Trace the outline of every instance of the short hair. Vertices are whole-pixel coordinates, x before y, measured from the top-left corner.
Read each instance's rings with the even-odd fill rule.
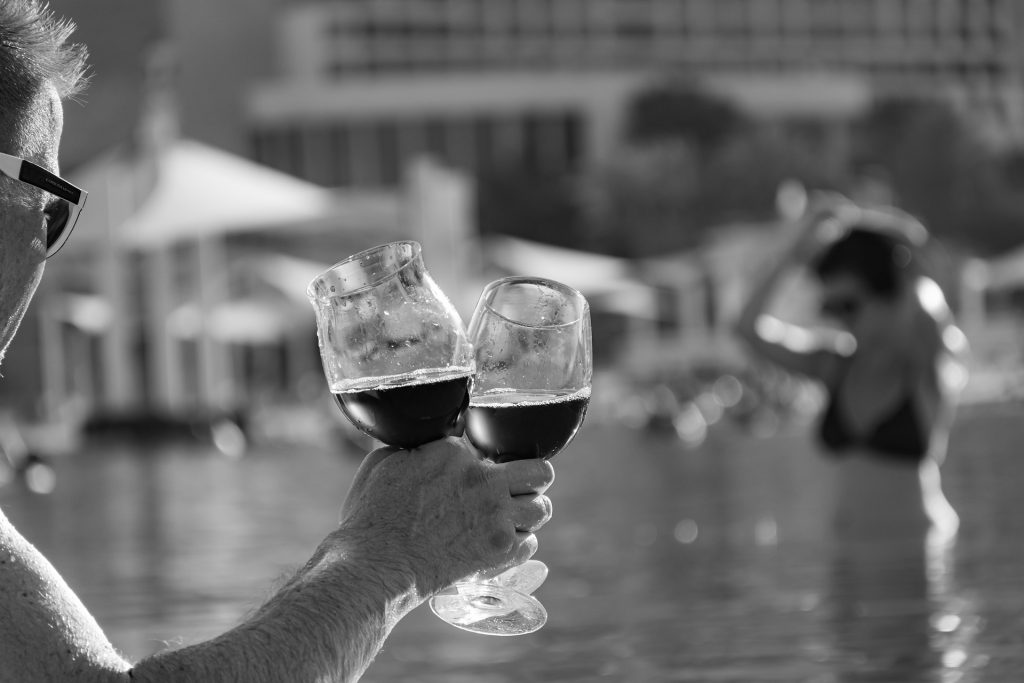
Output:
[[[84,45],[67,42],[76,27],[71,21],[56,17],[44,0],[0,0],[0,143],[9,144],[18,136],[21,123],[31,105],[47,84],[52,84],[62,99],[79,94],[86,84],[86,65],[87,51]]]

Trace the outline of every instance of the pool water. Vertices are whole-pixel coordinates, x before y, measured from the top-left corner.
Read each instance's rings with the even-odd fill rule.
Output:
[[[711,682],[997,682],[1020,681],[1024,662],[1024,492],[1024,406],[1006,404],[963,411],[954,431],[944,472],[947,495],[962,516],[957,542],[945,546],[870,544],[847,547],[829,535],[829,470],[801,428],[763,439],[717,428],[700,448],[686,450],[674,439],[590,421],[568,449],[556,458],[555,517],[542,532],[539,557],[550,566],[550,577],[537,593],[550,612],[549,624],[532,636],[494,639],[454,630],[422,607],[401,623],[363,679],[369,683],[520,683],[532,681]],[[11,485],[0,490],[0,501],[9,517],[57,566],[104,627],[112,642],[130,658],[216,635],[253,609],[303,561],[332,526],[358,461],[354,455],[301,446],[264,447],[235,460],[201,447],[105,442],[56,463],[57,489],[43,497]]]

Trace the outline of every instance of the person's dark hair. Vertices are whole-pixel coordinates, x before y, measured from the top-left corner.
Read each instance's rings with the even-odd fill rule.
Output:
[[[858,278],[874,294],[884,298],[893,298],[902,292],[903,288],[915,266],[915,250],[909,241],[867,226],[854,225],[847,230],[843,236],[829,246],[812,264],[812,269],[820,279],[845,274]]]
[[[76,27],[71,21],[57,18],[43,0],[0,0],[0,142],[8,145],[18,132],[20,120],[25,116],[26,111],[47,83],[52,83],[61,98],[72,97],[84,89],[87,52],[85,46],[66,42]]]

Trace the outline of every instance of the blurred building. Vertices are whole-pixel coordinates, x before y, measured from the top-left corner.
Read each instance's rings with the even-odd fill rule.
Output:
[[[219,0],[215,3],[175,0],[139,4],[108,0],[55,0],[54,5],[80,22],[79,38],[92,47],[96,72],[87,108],[69,108],[63,151],[67,171],[81,175],[124,158],[137,193],[107,180],[85,182],[93,192],[86,220],[96,220],[97,242],[89,248],[87,224],[50,268],[34,325],[26,325],[17,343],[26,360],[6,363],[8,401],[28,401],[26,387],[40,384],[52,402],[80,394],[105,407],[223,405],[257,395],[262,385],[284,386],[315,357],[307,325],[238,324],[239,316],[267,313],[249,300],[269,287],[271,304],[299,293],[309,270],[290,266],[327,262],[388,238],[421,239],[444,289],[471,297],[478,288],[466,279],[467,267],[518,253],[501,243],[501,253],[474,245],[471,177],[506,165],[552,173],[577,171],[615,155],[626,105],[647,86],[669,78],[694,82],[768,121],[820,141],[820,150],[843,162],[851,121],[878,96],[916,94],[946,98],[994,142],[1024,144],[1024,65],[1018,44],[1024,35],[1024,6],[1015,0],[320,0]],[[152,123],[152,68],[160,60],[176,95],[174,139],[226,150],[325,187],[341,189],[339,209],[315,229],[254,229],[261,217],[218,222],[144,250],[124,236],[141,234],[138,211],[161,178],[145,133]],[[648,268],[661,288],[702,293],[705,274],[686,267],[684,255]],[[715,322],[703,293],[671,302],[677,318],[707,318],[706,325],[688,326],[704,335]],[[606,296],[605,307],[638,311],[636,301],[651,294],[629,284]],[[222,198],[227,209],[259,205],[232,191]],[[284,285],[252,280],[293,271],[302,273]],[[76,248],[104,255],[77,268]],[[657,310],[638,322],[638,336],[650,333]],[[198,273],[210,273],[214,285],[197,294]],[[192,208],[197,192],[190,189],[178,205]],[[126,205],[101,203],[102,190]],[[293,256],[266,266],[266,254]],[[526,250],[530,269],[539,267],[536,252]]]
[[[338,0],[283,5],[277,31],[278,73],[250,89],[246,109],[256,157],[276,167],[325,184],[360,187],[395,186],[408,159],[426,152],[473,173],[510,160],[538,170],[570,170],[613,153],[625,102],[652,78],[689,77],[754,113],[824,138],[828,153],[843,156],[846,123],[876,96],[919,94],[945,98],[970,117],[976,128],[995,141],[1024,142],[1024,84],[1019,43],[1024,29],[1024,7],[1011,0]]]

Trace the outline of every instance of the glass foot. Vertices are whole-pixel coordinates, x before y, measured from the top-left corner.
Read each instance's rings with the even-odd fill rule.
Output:
[[[507,636],[524,635],[538,630],[546,623],[547,613],[542,604],[534,598],[491,581],[467,582],[457,584],[430,599],[431,609],[438,617],[457,628],[484,635]]]
[[[489,580],[499,586],[510,589],[525,595],[532,595],[544,582],[548,575],[548,568],[543,562],[536,560],[529,560],[524,563],[511,568]]]

